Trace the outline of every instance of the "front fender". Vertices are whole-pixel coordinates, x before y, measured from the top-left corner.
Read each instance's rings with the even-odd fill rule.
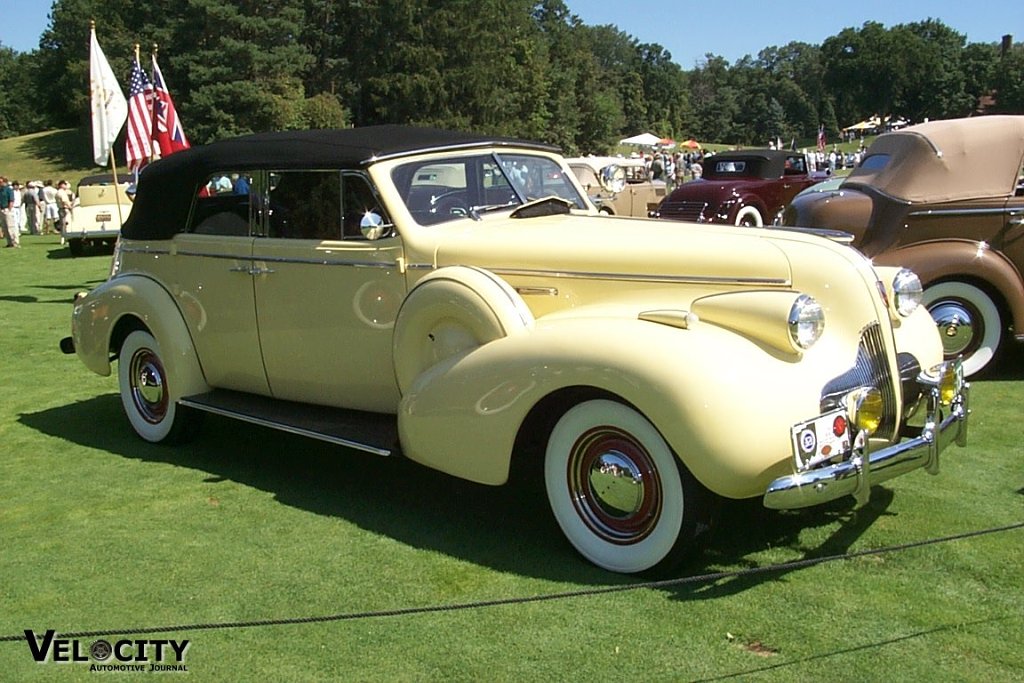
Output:
[[[171,295],[154,280],[138,275],[125,275],[106,282],[77,301],[72,314],[72,334],[77,355],[89,370],[106,377],[111,374],[111,357],[119,351],[120,337],[127,325],[141,325],[150,331],[160,344],[163,362],[169,377],[174,377],[172,401],[186,395],[210,391],[185,322]]]
[[[983,243],[970,240],[943,240],[920,243],[881,254],[872,259],[875,264],[886,266],[902,266],[910,268],[916,272],[926,287],[930,284],[944,280],[979,281],[985,283],[998,292],[1009,309],[1015,330],[1024,329],[1024,283],[1018,270],[1002,253],[990,249]]]
[[[839,373],[853,361],[832,350],[806,355],[799,361],[769,353],[751,340],[710,324],[689,330],[633,319],[565,318],[554,321],[539,320],[530,333],[501,338],[444,361],[425,372],[401,402],[398,419],[403,452],[413,459],[431,467],[478,482],[495,485],[506,482],[516,436],[530,410],[545,397],[563,388],[590,387],[608,392],[633,405],[655,425],[694,475],[712,491],[730,498],[759,496],[772,479],[792,472],[790,425],[818,414],[822,379]]]

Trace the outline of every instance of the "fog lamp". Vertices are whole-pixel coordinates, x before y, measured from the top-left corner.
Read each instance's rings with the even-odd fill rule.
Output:
[[[846,399],[847,407],[852,423],[858,431],[864,431],[870,436],[876,432],[881,423],[883,412],[883,404],[881,392],[876,387],[861,387],[849,393]]]
[[[962,366],[958,361],[948,361],[933,367],[922,376],[925,382],[937,388],[941,405],[949,406],[952,402],[963,390],[964,380]]]
[[[956,396],[960,393],[963,383],[962,371],[959,364],[949,363],[943,363],[943,368],[939,380],[939,387],[940,401],[942,405],[946,406],[950,405]]]

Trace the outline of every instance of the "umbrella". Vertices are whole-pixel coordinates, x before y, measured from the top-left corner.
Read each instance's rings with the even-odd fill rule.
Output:
[[[693,138],[692,138],[681,144],[690,149],[696,149],[699,147],[699,143]]]
[[[675,147],[676,143],[674,139],[668,138],[663,138],[659,140],[658,145],[667,148]]]
[[[628,144],[646,146],[654,146],[660,144],[661,138],[651,133],[643,133],[620,140],[620,144]]]

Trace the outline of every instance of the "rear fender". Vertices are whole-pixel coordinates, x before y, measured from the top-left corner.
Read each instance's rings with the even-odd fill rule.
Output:
[[[124,337],[133,329],[145,328],[155,337],[161,348],[162,360],[168,375],[174,378],[172,400],[209,390],[190,335],[183,318],[171,295],[158,283],[146,277],[135,275],[125,275],[106,282],[75,302],[72,321],[72,334],[77,355],[90,370],[104,376],[111,375],[111,360],[118,352]]]

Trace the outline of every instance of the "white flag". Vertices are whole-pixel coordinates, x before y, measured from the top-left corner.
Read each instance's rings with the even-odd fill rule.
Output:
[[[91,29],[90,62],[91,115],[94,159],[98,166],[106,166],[113,143],[127,119],[128,111],[127,102],[110,66],[96,39],[95,28]]]

